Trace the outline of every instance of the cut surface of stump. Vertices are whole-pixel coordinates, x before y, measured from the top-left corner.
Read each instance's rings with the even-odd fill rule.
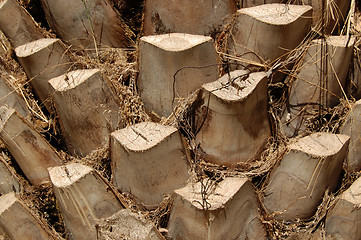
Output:
[[[286,4],[280,4],[274,3],[276,4],[264,4],[257,7],[249,8],[244,8],[240,10],[240,13],[247,15],[254,18],[256,20],[273,25],[286,25],[295,22],[307,12],[312,9],[306,6],[290,5],[286,6]]]
[[[361,170],[361,113],[361,100],[360,100],[353,104],[349,113],[342,126],[341,125],[340,133],[350,136],[350,141],[349,148],[346,160],[346,169],[351,172],[355,172]]]
[[[54,102],[59,118],[60,124],[67,147],[72,154],[84,156],[101,147],[106,146],[109,142],[110,133],[116,130],[120,125],[121,118],[119,108],[119,101],[109,87],[107,82],[102,76],[100,70],[96,69],[90,70],[75,70],[58,77],[51,79],[49,82],[54,90]]]
[[[348,71],[352,56],[354,43],[355,41],[354,37],[342,36],[329,36],[325,40],[321,39],[313,40],[308,47],[304,56],[297,65],[301,66],[291,86],[289,100],[290,109],[284,111],[282,122],[285,134],[288,136],[295,136],[305,130],[305,126],[304,122],[306,118],[312,114],[314,110],[319,108],[320,105],[324,107],[334,107],[339,103],[339,99],[343,98],[345,95],[344,89],[346,89]]]
[[[327,234],[330,235],[336,239],[353,240],[359,239],[359,237],[361,234],[361,214],[360,210],[361,200],[361,178],[358,178],[349,188],[338,197],[337,201],[333,207],[328,212],[325,224],[325,229]]]
[[[120,239],[143,240],[149,239],[152,240],[163,240],[165,239],[159,232],[152,222],[144,219],[142,215],[131,212],[129,209],[123,209],[110,217],[103,219],[99,220],[98,225],[99,240],[116,240]]]
[[[235,13],[237,8],[234,0],[224,0],[214,1],[208,0],[197,2],[190,0],[183,1],[159,0],[145,0],[144,7],[144,25],[143,29],[144,35],[150,35],[168,33],[172,32],[205,35],[211,35],[221,31],[222,26],[224,26],[228,19]]]
[[[42,35],[39,29],[40,28],[28,12],[22,7],[20,5],[17,0],[0,0],[0,28],[1,30],[9,40],[13,47],[15,48],[26,43],[42,38]]]
[[[201,127],[196,139],[205,155],[207,161],[234,167],[239,163],[248,161],[259,156],[260,152],[267,140],[271,136],[267,108],[267,74],[264,72],[253,73],[249,74],[248,71],[238,70],[225,75],[218,80],[214,82],[203,85],[201,100],[197,101],[202,103],[198,108],[200,123],[197,127]]]
[[[313,31],[327,35],[339,35],[344,27],[344,23],[345,23],[348,17],[348,12],[350,8],[351,0],[331,0],[333,1],[325,0],[244,0],[240,1],[240,8],[246,8],[261,5],[274,3],[295,4],[307,6],[312,6],[312,15],[310,18],[312,22]],[[287,9],[284,10],[287,11]]]
[[[133,37],[133,34],[129,28],[117,14],[113,9],[111,3],[107,0],[89,0],[85,1],[81,0],[65,0],[61,1],[57,0],[41,0],[49,26],[66,42],[78,48],[88,49],[94,49],[98,47],[112,47],[116,48],[123,47],[129,47],[132,43],[131,37]]]
[[[243,8],[248,8],[260,5],[275,3],[283,3],[287,2],[293,4],[294,1],[282,0],[242,0],[240,3],[240,7]]]
[[[0,159],[0,196],[11,192],[20,193],[22,190],[22,188],[18,178],[10,168],[8,164],[6,162],[1,156]]]
[[[305,137],[301,138],[292,143],[288,147],[288,151],[283,158],[278,166],[271,172],[269,182],[265,189],[264,206],[272,213],[276,213],[275,218],[282,220],[295,220],[296,218],[305,219],[310,218],[316,211],[317,207],[321,202],[326,189],[334,191],[341,177],[343,161],[347,153],[349,141],[349,137],[345,135],[326,133],[315,133]]]
[[[6,80],[1,77],[0,78],[0,106],[4,105],[10,108],[12,108],[16,110],[22,117],[27,118],[30,114],[30,113],[27,107],[26,103],[22,97],[18,94],[17,93],[13,87],[6,82]]]
[[[64,166],[49,168],[49,172],[53,186],[53,189],[65,223],[71,234],[74,239],[82,239],[86,240],[91,239],[96,239],[97,234],[95,226],[98,219],[109,217],[124,208],[119,199],[106,180],[99,175],[94,169],[77,163],[72,163]]]
[[[284,4],[266,4],[258,6],[238,10],[236,17],[231,27],[231,33],[228,38],[228,50],[230,54],[234,55],[247,60],[252,66],[252,61],[256,64],[264,64],[272,66],[279,59],[284,59],[288,52],[296,48],[303,40],[309,32],[312,19],[312,8],[309,6],[304,6]]]
[[[111,134],[111,158],[112,164],[114,185],[122,191],[131,193],[147,207],[152,208],[161,202],[165,195],[169,195],[176,189],[184,186],[189,178],[187,161],[179,132],[176,128],[155,123],[149,122],[144,122],[116,131]]]
[[[160,116],[168,117],[172,112],[174,106],[179,99],[183,99],[206,83],[213,81],[218,77],[217,63],[218,59],[211,37],[196,35],[177,33],[143,37],[140,40],[139,52],[140,58],[140,73],[138,81],[138,88],[141,97],[147,110],[152,111]]]
[[[37,239],[37,240],[62,239],[55,235],[32,211],[19,199],[18,199],[14,193],[9,193],[0,197],[0,227],[10,239],[32,240]]]
[[[65,45],[58,39],[43,38],[38,40],[27,43],[16,48],[15,51],[17,57],[19,61],[24,68],[27,75],[30,80],[30,84],[39,98],[48,109],[50,109],[51,104],[50,104],[52,96],[52,89],[49,85],[48,81],[53,78],[61,75],[67,72],[70,66],[71,62],[70,58],[65,54],[66,50]]]
[[[218,183],[213,182],[205,179],[203,183],[189,183],[183,188],[174,191],[174,199],[168,226],[169,230],[169,237],[172,239],[210,239],[265,239],[265,232],[260,221],[259,209],[259,204],[252,184],[245,178],[237,178],[229,177]]]
[[[62,162],[59,156],[53,148],[37,131],[33,129],[29,123],[25,120],[13,109],[2,106],[0,109],[0,138],[8,149],[27,178],[32,184],[37,185],[50,182],[47,168],[61,165]]]

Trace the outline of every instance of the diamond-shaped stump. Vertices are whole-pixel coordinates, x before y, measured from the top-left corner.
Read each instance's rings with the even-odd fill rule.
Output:
[[[27,118],[30,114],[30,112],[27,107],[26,103],[22,97],[18,94],[17,93],[14,88],[6,82],[6,80],[1,77],[0,78],[0,106],[5,105],[16,110],[22,117]]]
[[[15,0],[0,0],[0,28],[1,30],[9,40],[11,44],[14,48],[37,39],[43,38],[43,37],[40,31],[40,28],[28,12]]]
[[[249,161],[258,156],[267,140],[271,136],[267,108],[267,74],[264,72],[253,73],[249,74],[248,71],[238,70],[225,75],[218,80],[214,82],[203,85],[200,98],[195,103],[202,103],[197,109],[200,130],[196,137],[197,141],[205,154],[205,158],[207,161],[225,165],[230,167],[234,167],[239,163]]]
[[[236,17],[232,25],[231,32],[228,41],[228,48],[229,54],[240,57],[245,60],[245,65],[255,63],[256,65],[265,63],[271,66],[279,59],[283,59],[288,52],[298,46],[309,32],[312,19],[312,8],[309,6],[304,6],[285,4],[265,4],[257,6],[238,10]]]
[[[192,0],[175,1],[167,0],[145,0],[144,5],[144,16],[143,29],[144,35],[150,35],[167,33],[171,32],[210,35],[222,31],[222,28],[236,11],[237,7],[235,1],[231,0],[220,0],[216,1],[208,0],[204,0],[200,2],[196,2]]]
[[[8,193],[13,192],[19,193],[22,191],[22,187],[18,178],[14,173],[6,162],[1,156],[0,159],[0,196]]]
[[[65,45],[58,39],[43,38],[20,46],[14,50],[19,61],[24,68],[28,77],[31,81],[30,84],[39,98],[49,110],[51,105],[52,89],[49,85],[48,81],[53,78],[61,75],[67,72],[71,63],[71,59],[65,54],[66,50]]]
[[[325,0],[304,0],[300,1],[296,0],[291,1],[287,0],[242,0],[240,4],[242,8],[251,7],[259,5],[274,3],[289,3],[303,5],[307,5],[312,6],[312,14],[311,18],[313,27],[315,32],[323,33],[325,35],[332,35],[330,34],[338,35],[343,27],[349,10],[351,1],[349,0],[332,0],[332,2]]]
[[[339,99],[345,96],[344,88],[346,89],[348,71],[352,56],[355,38],[346,36],[330,36],[324,40],[318,39],[311,42],[304,56],[297,65],[300,70],[297,75],[291,86],[289,100],[289,110],[285,110],[282,120],[284,131],[287,136],[294,136],[305,130],[305,119],[316,109],[318,109],[320,104],[325,107],[333,107],[339,103]]]
[[[57,166],[63,164],[59,156],[50,144],[25,120],[13,109],[2,106],[0,109],[0,138],[6,146],[27,178],[32,184],[37,185],[50,182],[49,176],[47,168]]]
[[[113,189],[106,180],[102,177],[92,168],[77,163],[73,163],[64,166],[49,168],[49,172],[53,186],[53,189],[65,223],[71,234],[74,239],[85,239],[83,240],[97,239],[96,224],[99,219],[109,217],[121,210],[123,206]]]
[[[216,184],[209,180],[204,180],[203,183],[190,183],[183,188],[177,189],[174,193],[174,200],[169,222],[168,226],[169,230],[169,237],[172,239],[196,239],[201,240],[206,239],[210,240],[227,239],[265,239],[265,232],[260,221],[259,209],[259,205],[254,188],[247,178],[226,178],[221,182]],[[207,187],[206,194],[202,194]]]
[[[110,89],[106,80],[102,76],[100,70],[96,69],[90,70],[79,70],[73,71],[52,79],[49,82],[54,92],[54,103],[58,114],[61,128],[69,151],[73,154],[78,154],[84,156],[101,147],[105,146],[109,143],[110,133],[116,130],[120,125],[121,118],[119,110],[119,101]]]
[[[88,1],[80,0],[41,0],[47,21],[52,29],[61,37],[61,39],[77,48],[85,49],[87,50],[102,47],[113,47],[115,48],[128,47],[132,41],[131,39],[134,35],[129,28],[114,10],[108,1],[100,0],[92,0]]]
[[[155,123],[149,122],[144,122],[116,131],[111,134],[111,156],[114,185],[123,192],[128,192],[132,194],[144,204],[147,208],[153,208],[163,200],[164,196],[172,193],[176,189],[184,186],[189,177],[187,161],[179,132],[176,128]]]
[[[196,35],[177,33],[143,37],[140,40],[139,52],[140,56],[140,73],[138,81],[138,88],[141,97],[147,110],[151,111],[160,116],[168,117],[172,112],[174,106],[180,99],[187,98],[188,95],[201,87],[205,83],[213,81],[218,78],[218,68],[217,64],[218,58],[215,48],[210,37]]]
[[[23,240],[51,240],[49,239],[57,240],[61,238],[55,235],[49,227],[42,222],[21,200],[16,197],[14,193],[9,193],[0,197],[0,227],[3,231],[10,239]],[[1,229],[0,231],[0,238],[1,236]]]
[[[339,196],[336,203],[331,208],[328,212],[325,224],[325,229],[327,234],[330,235],[336,239],[355,240],[359,239],[361,235],[361,212],[360,208],[361,204],[361,178],[359,178],[344,192]]]
[[[278,166],[271,172],[269,181],[264,194],[264,204],[270,213],[276,213],[275,218],[282,220],[308,219],[316,212],[317,207],[321,202],[326,189],[334,191],[341,177],[343,161],[347,153],[349,141],[349,137],[345,135],[326,133],[315,133],[299,139],[288,146],[288,151],[283,158]]]
[[[341,125],[340,133],[350,136],[350,140],[348,154],[346,160],[346,167],[347,171],[354,172],[361,170],[361,99],[353,104],[349,113],[342,126]]]

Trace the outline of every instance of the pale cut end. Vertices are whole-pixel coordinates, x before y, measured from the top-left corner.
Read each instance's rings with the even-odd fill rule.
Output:
[[[226,203],[234,197],[234,196],[240,189],[248,180],[247,178],[239,178],[233,177],[235,178],[227,178],[225,179],[217,185],[212,193],[208,195],[207,202],[211,204],[209,210],[215,210],[224,207]],[[196,208],[203,209],[201,204],[203,200],[203,196],[201,190],[201,184],[202,183],[198,182],[194,184],[189,184],[182,188],[175,190],[174,192],[179,195],[185,200],[186,200]]]
[[[14,192],[12,192],[7,194],[6,194],[0,197],[0,215],[8,209],[18,200]]]
[[[8,108],[7,106],[3,105],[4,106],[0,106],[0,131],[1,131],[8,120],[13,114],[15,114],[16,111],[12,108]]]
[[[254,91],[259,82],[267,76],[266,72],[262,72],[254,73],[249,74],[247,70],[238,70],[231,72],[230,75],[226,74],[216,81],[209,83],[203,85],[203,89],[209,92],[214,95],[221,100],[228,102],[236,102],[243,101],[248,95]]]
[[[49,84],[53,87],[55,91],[66,91],[74,88],[80,85],[88,79],[95,77],[101,76],[100,71],[99,69],[93,69],[87,70],[89,69],[85,70],[75,70],[55,78],[49,80]]]
[[[152,148],[164,140],[169,136],[177,131],[177,129],[173,127],[151,122],[143,122],[117,131],[110,134],[126,149],[132,151],[144,151]]]
[[[42,39],[36,40],[32,42],[28,43],[27,43],[16,48],[15,51],[16,55],[21,58],[29,56],[39,51],[52,45],[56,42],[61,41],[58,39],[44,38]]]
[[[353,36],[348,36],[344,35],[346,36],[329,36],[325,38],[328,45],[336,47],[351,47],[354,45],[355,41],[355,37]],[[316,44],[321,44],[323,40],[321,39],[317,39],[312,41]]]
[[[358,178],[341,196],[341,198],[346,200],[354,204],[355,205],[360,206],[361,204],[361,178]]]
[[[2,7],[6,4],[8,0],[0,0],[0,11]]]
[[[80,179],[87,175],[89,173],[93,171],[94,170],[90,167],[77,163],[72,163],[67,165],[56,167],[50,168],[48,169],[51,181],[53,185],[60,188],[69,186],[76,182]]]
[[[155,35],[143,37],[142,36],[141,41],[142,41],[155,46],[162,49],[166,51],[175,52],[184,51],[188,49],[190,49],[205,42],[213,40],[209,37],[200,35],[196,35],[181,33],[171,33],[169,34]]]
[[[350,137],[345,135],[321,132],[319,133],[314,133],[308,136],[298,139],[293,143],[289,145],[290,150],[300,151],[313,156],[318,157],[326,157],[331,156],[338,153],[348,141],[349,141]]]
[[[312,10],[312,7],[307,5],[299,5],[281,4],[276,3],[272,4],[266,4],[248,8],[244,8],[240,10],[238,10],[238,14],[244,14],[256,19],[260,21],[268,24],[279,25],[287,25],[294,22],[307,12]]]

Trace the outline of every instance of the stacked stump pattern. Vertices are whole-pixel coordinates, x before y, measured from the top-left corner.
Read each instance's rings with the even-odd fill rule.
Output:
[[[143,14],[141,31],[131,27],[116,6],[127,6],[132,0],[113,1],[107,0],[41,0],[43,16],[52,33],[47,33],[17,0],[0,0],[0,30],[15,51],[13,55],[27,79],[26,86],[39,109],[35,110],[9,69],[3,66],[4,52],[0,52],[0,239],[72,239],[76,240],[119,239],[187,239],[191,240],[248,239],[284,239],[276,231],[273,222],[283,226],[316,220],[324,199],[334,196],[310,235],[315,240],[319,231],[328,239],[361,239],[361,220],[360,207],[361,179],[345,184],[345,177],[358,176],[361,169],[361,100],[353,96],[352,88],[361,88],[352,77],[358,69],[352,69],[353,53],[359,49],[357,39],[348,31],[344,31],[355,11],[354,1],[346,0],[332,1],[332,9],[326,0],[299,1],[263,0],[208,0],[198,1],[140,0]],[[102,52],[113,50],[136,52],[137,63],[132,64],[136,85],[114,78],[102,67]],[[61,233],[49,223],[27,199],[30,189],[45,189],[55,194],[54,207],[65,229]],[[126,93],[120,93],[114,82],[135,91],[132,102],[138,95],[148,121],[133,120],[133,124],[125,123],[127,113],[124,108]],[[337,127],[310,130],[310,116],[319,116],[319,122],[334,120],[323,111],[335,111],[345,105],[348,111],[336,114],[339,119]],[[47,131],[39,131],[38,110],[47,118],[52,118]],[[77,63],[77,54],[90,58],[101,67]],[[57,145],[49,132],[53,123],[61,138]],[[106,163],[93,160],[102,152],[106,152]],[[279,86],[283,87],[281,97],[272,91]]]

